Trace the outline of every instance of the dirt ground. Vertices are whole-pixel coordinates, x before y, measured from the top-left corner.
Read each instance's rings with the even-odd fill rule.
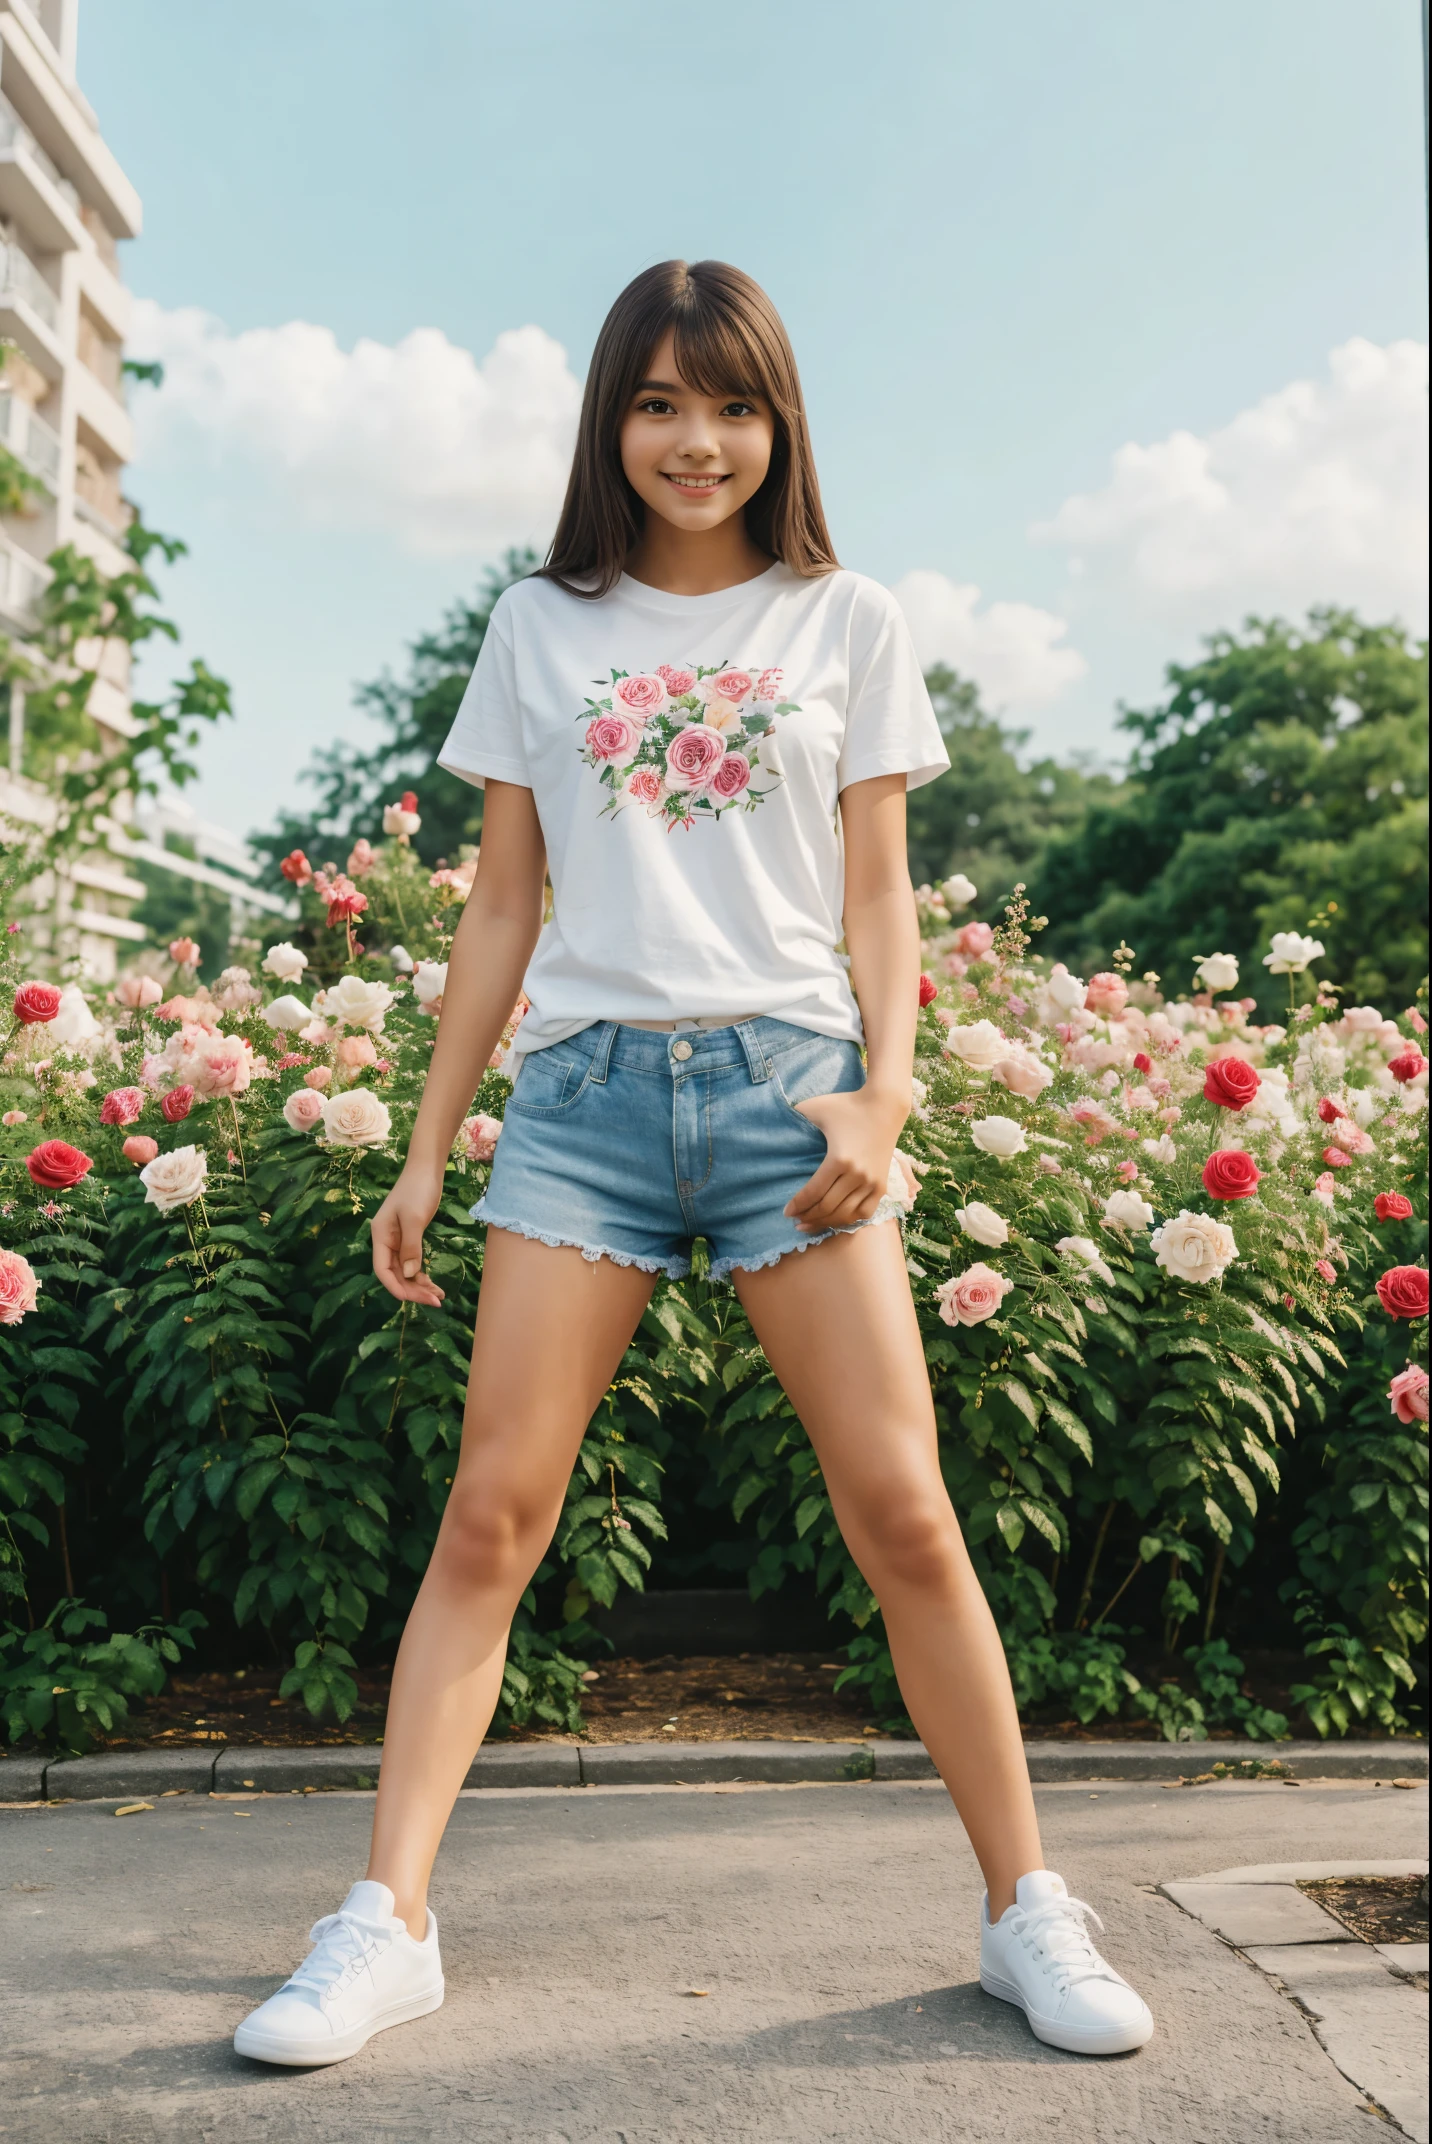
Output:
[[[661,1740],[842,1740],[881,1732],[858,1692],[834,1692],[842,1663],[817,1653],[608,1659],[595,1670],[584,1695],[584,1740],[596,1743]],[[360,1674],[358,1707],[344,1724],[315,1723],[299,1701],[279,1698],[280,1670],[276,1668],[175,1676],[162,1696],[135,1704],[126,1731],[100,1745],[115,1748],[142,1746],[365,1744],[381,1740],[388,1688],[387,1670]],[[1151,1724],[1101,1720],[1089,1727],[1047,1711],[1025,1727],[1027,1737],[1041,1739],[1158,1739]],[[499,1740],[567,1739],[540,1724]]]

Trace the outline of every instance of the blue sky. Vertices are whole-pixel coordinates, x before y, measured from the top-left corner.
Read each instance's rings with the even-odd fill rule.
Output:
[[[140,414],[143,450],[129,486],[152,519],[192,545],[166,589],[191,647],[235,680],[240,722],[206,749],[200,808],[240,828],[268,819],[314,745],[355,730],[348,692],[431,623],[505,536],[545,533],[551,487],[490,474],[508,403],[461,450],[456,518],[430,543],[421,498],[402,500],[444,394],[471,403],[462,351],[484,363],[500,335],[531,325],[543,334],[510,357],[549,448],[568,421],[554,339],[578,380],[606,304],[637,268],[675,253],[733,258],[766,284],[787,318],[802,366],[829,514],[844,561],[895,586],[915,573],[930,647],[959,656],[1055,749],[1111,749],[1114,701],[1153,690],[1163,661],[1249,609],[1347,596],[1374,610],[1409,609],[1407,456],[1416,454],[1416,366],[1396,346],[1426,340],[1420,34],[1417,0],[1201,0],[1197,9],[1041,0],[733,0],[721,9],[575,0],[501,9],[469,0],[354,0],[178,9],[162,0],[94,0],[82,10],[79,78],[145,203],[146,233],[126,254],[152,346],[179,360],[175,387]],[[380,361],[419,328],[437,331],[439,387]],[[294,411],[309,394],[332,437],[311,454]],[[330,332],[331,342],[242,340],[295,322]],[[376,372],[347,363],[361,339],[380,347]]]

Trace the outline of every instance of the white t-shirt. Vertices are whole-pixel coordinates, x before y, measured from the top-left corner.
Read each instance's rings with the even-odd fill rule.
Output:
[[[596,1022],[761,1014],[858,1042],[863,1031],[842,955],[843,860],[836,800],[842,788],[870,777],[903,772],[911,789],[941,774],[949,762],[901,609],[880,584],[844,569],[810,580],[777,563],[756,579],[710,595],[675,596],[625,577],[601,600],[583,600],[546,579],[527,578],[500,596],[439,765],[481,787],[486,776],[531,788],[546,843],[555,914],[542,930],[525,982],[531,1009],[516,1033],[519,1052],[541,1048]]]

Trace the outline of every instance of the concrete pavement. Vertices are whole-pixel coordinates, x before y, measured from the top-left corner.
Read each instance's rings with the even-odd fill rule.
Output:
[[[309,1920],[333,1908],[363,1864],[371,1795],[176,1797],[124,1819],[99,1802],[0,1809],[3,2023],[0,2027],[0,2137],[4,2144],[205,2144],[205,2140],[361,2144],[396,2138],[477,2144],[913,2144],[1056,2139],[1063,2144],[1366,2144],[1385,2133],[1284,1994],[1154,1886],[1260,1862],[1402,1860],[1425,1853],[1427,1793],[1343,1782],[1166,1788],[1141,1782],[1038,1788],[1048,1859],[1105,1917],[1107,1952],[1148,1997],[1159,2025],[1137,2056],[1099,2063],[1040,2047],[1019,2016],[977,1989],[978,1875],[941,1788],[923,1783],[480,1791],[460,1800],[434,1882],[450,1993],[442,2012],[382,2036],[353,2061],[322,2072],[271,2073],[232,2056],[232,2025],[299,1961]]]

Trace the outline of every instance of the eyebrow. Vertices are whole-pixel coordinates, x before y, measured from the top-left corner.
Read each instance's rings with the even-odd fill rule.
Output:
[[[693,391],[682,383],[675,383],[652,380],[639,382],[635,392],[639,394],[651,392],[670,394]],[[757,391],[742,387],[737,387],[724,390],[730,396],[753,400],[758,398]]]

